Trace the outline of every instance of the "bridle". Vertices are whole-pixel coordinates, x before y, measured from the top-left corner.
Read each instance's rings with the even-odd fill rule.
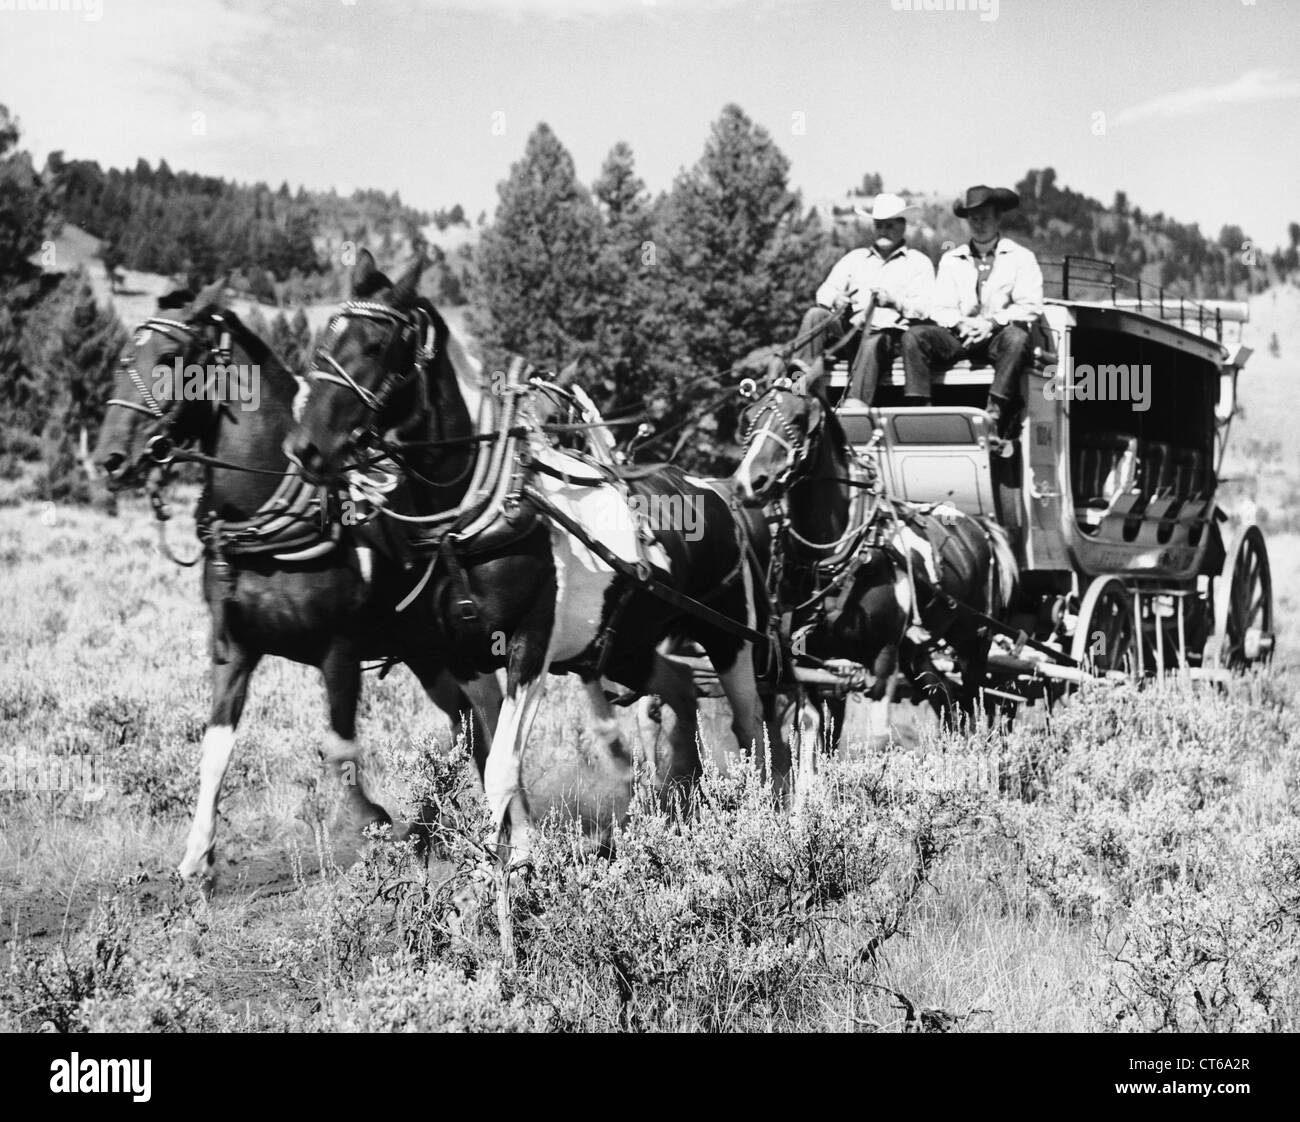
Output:
[[[381,362],[384,373],[378,388],[373,391],[362,385],[337,360],[328,346],[324,344],[316,351],[313,368],[305,375],[310,383],[325,382],[345,387],[357,397],[376,420],[382,415],[395,394],[409,384],[437,354],[436,337],[429,314],[417,306],[413,315],[381,302],[352,300],[344,303],[331,319],[326,335],[338,336],[349,319],[366,319],[384,324],[389,328]],[[404,371],[388,360],[389,353],[417,339],[413,361]],[[354,441],[361,433],[353,433]]]
[[[145,443],[145,454],[154,464],[167,465],[175,459],[173,431],[180,410],[163,408],[134,362],[123,356],[121,363],[141,400],[137,401],[121,398],[111,398],[106,403],[106,408],[115,406],[140,413],[161,423],[162,431],[156,433]],[[230,365],[232,355],[230,331],[221,314],[215,311],[211,316],[212,322],[222,329],[217,343],[209,344],[199,324],[158,316],[150,317],[137,327],[132,339],[137,347],[143,344],[148,334],[160,334],[174,342],[184,354],[197,344],[207,344],[201,356],[220,365]]]
[[[742,442],[746,449],[764,439],[771,440],[786,452],[786,466],[771,486],[771,491],[785,495],[793,485],[801,481],[808,463],[815,450],[825,424],[825,405],[812,395],[804,394],[783,379],[773,385],[758,403]],[[873,523],[880,507],[881,493],[875,483],[855,481],[850,471],[850,478],[835,480],[850,487],[868,487],[875,496],[865,520],[857,524],[850,523],[842,535],[830,541],[815,541],[805,537],[796,530],[787,512],[781,519],[781,530],[806,551],[816,554],[836,554],[846,546],[860,538]],[[800,433],[781,411],[777,398],[781,391],[805,397],[814,407],[806,433]],[[771,417],[776,423],[763,423]]]
[[[778,404],[777,395],[782,392],[796,393],[792,388],[778,383],[771,388],[757,404],[741,442],[746,451],[766,440],[776,443],[785,453],[785,467],[772,484],[772,489],[784,491],[802,470],[814,447],[814,440],[822,427],[822,416],[819,410],[811,421],[807,433],[801,433],[786,417]],[[776,423],[765,423],[769,418]]]

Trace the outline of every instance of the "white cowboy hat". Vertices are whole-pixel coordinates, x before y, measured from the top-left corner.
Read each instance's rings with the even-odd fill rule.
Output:
[[[918,208],[909,204],[901,196],[890,193],[881,193],[876,196],[870,209],[855,205],[854,210],[858,216],[876,221],[882,221],[902,216]]]

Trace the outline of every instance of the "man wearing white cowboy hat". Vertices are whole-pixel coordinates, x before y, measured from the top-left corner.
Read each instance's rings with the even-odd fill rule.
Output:
[[[1021,369],[1030,356],[1030,337],[1025,325],[1043,313],[1043,277],[1033,252],[1000,234],[1001,215],[1019,205],[1019,197],[1011,190],[980,185],[968,189],[963,199],[954,204],[954,213],[967,221],[971,240],[947,251],[940,260],[930,324],[913,325],[900,341],[906,373],[905,405],[928,405],[933,375],[963,358],[989,362],[995,369],[987,407],[999,438],[1004,434]]]
[[[871,403],[882,367],[887,369],[895,353],[897,330],[909,321],[928,318],[934,282],[934,268],[927,255],[905,246],[906,214],[916,209],[896,194],[882,193],[877,195],[870,210],[855,208],[857,214],[872,220],[874,241],[870,245],[852,250],[836,263],[816,294],[817,305],[806,312],[800,330],[801,338],[823,324],[825,328],[802,346],[796,357],[808,363],[819,358],[825,350],[844,340],[846,311],[851,325],[863,331],[852,364],[847,395]],[[871,324],[864,323],[868,306],[872,306]]]

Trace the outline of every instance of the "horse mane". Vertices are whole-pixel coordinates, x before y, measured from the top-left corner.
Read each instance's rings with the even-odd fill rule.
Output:
[[[412,304],[429,317],[434,329],[436,353],[448,363],[457,383],[473,426],[478,427],[480,407],[484,392],[483,377],[483,364],[470,353],[464,340],[460,338],[443,316],[428,298],[419,295]]]
[[[847,436],[839,419],[837,410],[831,404],[825,388],[829,385],[829,374],[812,380],[807,389],[808,394],[816,399],[822,407],[825,430],[824,438],[828,438],[832,442],[835,453],[841,461],[847,462],[849,455]]]
[[[477,429],[484,395],[483,364],[471,354],[465,342],[456,334],[436,307],[426,296],[401,291],[388,275],[372,268],[354,286],[352,298],[359,300],[381,298],[400,311],[419,311],[426,315],[433,327],[436,358],[425,377],[429,383],[439,375],[438,361],[447,361],[470,417],[471,425]],[[426,392],[434,387],[426,384]]]
[[[260,368],[269,371],[283,386],[297,388],[297,380],[281,357],[258,335],[241,320],[233,310],[223,305],[214,303],[199,310],[192,318],[197,319],[219,315],[221,321],[251,360]]]

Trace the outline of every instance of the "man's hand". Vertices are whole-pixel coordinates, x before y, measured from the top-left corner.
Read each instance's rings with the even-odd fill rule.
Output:
[[[990,319],[979,317],[966,317],[958,322],[956,327],[959,337],[964,345],[969,347],[981,343],[989,338],[993,333],[996,324]]]
[[[835,295],[831,308],[832,312],[838,312],[842,310],[850,304],[850,298],[846,293],[840,292]]]
[[[885,289],[877,287],[871,290],[874,298],[875,307],[880,308],[892,308],[901,310],[900,305],[889,294]]]

